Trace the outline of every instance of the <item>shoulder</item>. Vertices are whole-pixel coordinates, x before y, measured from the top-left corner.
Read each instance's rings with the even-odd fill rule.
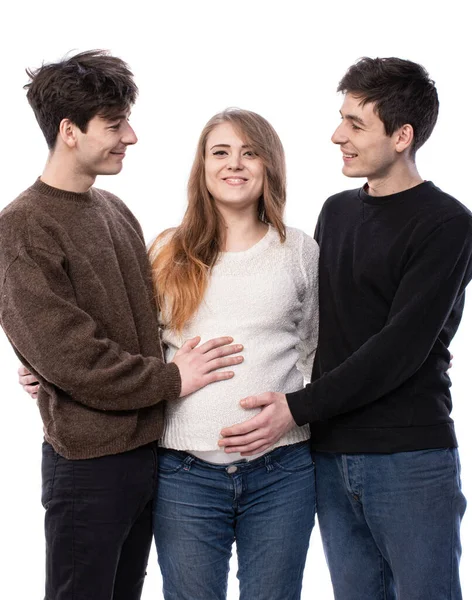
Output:
[[[461,217],[465,220],[472,220],[472,213],[468,208],[453,196],[443,191],[432,183],[429,181],[422,186],[422,193],[424,197],[424,204],[430,205],[434,212],[443,221],[457,217]]]
[[[60,249],[54,239],[54,233],[56,225],[54,219],[45,211],[41,207],[37,200],[37,194],[29,189],[23,192],[12,202],[0,212],[0,271],[3,275],[8,268],[25,250],[43,252],[62,256]]]
[[[126,205],[119,197],[112,193],[106,190],[99,188],[93,187],[92,192],[95,200],[99,202],[105,202],[113,204],[119,207],[126,207]]]
[[[412,238],[417,244],[428,243],[432,236],[442,238],[445,244],[466,240],[468,244],[472,235],[472,214],[468,208],[452,196],[444,192],[429,181],[421,185],[412,203],[405,203],[404,212],[411,222]]]
[[[322,207],[318,219],[318,226],[324,225],[325,219],[332,223],[338,219],[342,221],[347,220],[356,213],[361,205],[360,196],[361,188],[354,188],[356,189],[346,190],[333,195],[327,198]]]
[[[304,288],[312,286],[317,279],[318,274],[319,250],[318,243],[310,236],[298,229],[292,228],[287,228],[287,237],[284,245],[289,254],[289,259],[291,266],[291,272],[294,279]]]
[[[0,212],[0,224],[2,228],[5,228],[16,221],[22,223],[25,217],[32,213],[39,212],[38,209],[37,194],[32,189],[28,188],[21,193]]]
[[[122,200],[117,196],[109,191],[98,188],[93,187],[92,190],[94,201],[100,204],[107,205],[114,208],[125,215],[130,217],[135,218],[132,212],[128,207],[123,200]]]
[[[333,207],[337,207],[342,206],[347,202],[352,202],[352,200],[359,198],[361,188],[355,188],[353,189],[345,190],[337,193],[327,198],[323,205],[322,210],[329,209]]]
[[[124,201],[114,194],[109,191],[93,187],[92,189],[94,197],[94,200],[110,210],[109,214],[116,216],[117,214],[135,229],[143,240],[144,239],[140,223]]]
[[[0,237],[2,249],[10,243],[29,245],[34,245],[35,238],[42,232],[54,230],[55,222],[54,216],[51,216],[48,211],[44,209],[39,201],[40,194],[35,190],[29,188],[23,192],[0,212]]]
[[[94,200],[99,203],[107,205],[117,210],[125,216],[137,222],[136,218],[124,201],[114,194],[106,190],[101,189],[93,187],[92,189]]]
[[[286,230],[286,242],[287,246],[299,251],[303,255],[317,257],[319,253],[319,246],[315,239],[303,231],[297,228],[287,227]]]

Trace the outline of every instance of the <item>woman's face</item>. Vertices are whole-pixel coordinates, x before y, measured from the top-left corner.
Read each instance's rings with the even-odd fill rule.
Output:
[[[223,123],[218,125],[212,130],[207,139],[205,151],[205,176],[207,188],[217,205],[223,208],[241,210],[252,206],[256,209],[258,201],[262,195],[264,176],[264,166],[261,160],[254,151],[233,127],[230,123]]]

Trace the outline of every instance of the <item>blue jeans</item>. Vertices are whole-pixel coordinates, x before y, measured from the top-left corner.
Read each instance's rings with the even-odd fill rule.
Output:
[[[236,541],[241,600],[296,600],[300,598],[303,571],[311,532],[314,524],[315,504],[314,470],[309,444],[305,442],[282,447],[251,461],[239,461],[229,466],[211,464],[184,452],[160,449],[158,485],[154,508],[154,532],[158,557],[163,579],[163,591],[165,600],[222,600],[226,598],[229,563],[233,541]]]
[[[336,600],[460,600],[459,563],[461,551],[460,540],[460,523],[466,507],[466,501],[461,491],[459,457],[456,449],[441,449],[387,454],[315,454],[318,516],[320,530],[333,585]]]

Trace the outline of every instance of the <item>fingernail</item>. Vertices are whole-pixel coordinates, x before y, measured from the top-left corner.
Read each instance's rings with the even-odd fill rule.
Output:
[[[247,401],[244,399],[240,401],[240,405],[243,407],[245,407],[247,405]]]

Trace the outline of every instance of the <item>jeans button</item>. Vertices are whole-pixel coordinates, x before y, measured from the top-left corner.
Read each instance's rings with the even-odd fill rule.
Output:
[[[238,466],[232,465],[228,467],[227,466],[226,470],[228,474],[232,474],[236,472],[237,472],[238,468],[236,467]]]

